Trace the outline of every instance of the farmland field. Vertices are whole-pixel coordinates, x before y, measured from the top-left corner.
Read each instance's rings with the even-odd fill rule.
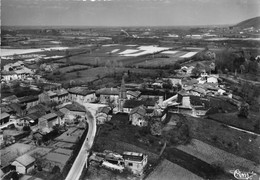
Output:
[[[89,68],[89,66],[83,65],[70,65],[72,66],[62,67],[64,68],[59,68],[59,71],[63,73],[72,72],[70,71],[76,70],[74,71],[79,70],[85,68],[83,69],[88,68]]]
[[[196,180],[200,180],[204,179],[200,177],[185,169],[178,165],[171,162],[167,160],[163,160],[148,177],[147,180],[151,180],[160,179],[163,177],[164,180],[170,180],[174,179],[183,180],[189,179]]]
[[[142,62],[135,65],[138,65],[140,67],[153,67],[151,68],[158,67],[163,67],[167,65],[172,65],[176,63],[180,58],[181,60],[181,56],[185,55],[190,52],[184,51],[178,51],[175,53],[162,53],[160,54],[166,55],[170,58],[156,58],[147,60],[144,62]]]

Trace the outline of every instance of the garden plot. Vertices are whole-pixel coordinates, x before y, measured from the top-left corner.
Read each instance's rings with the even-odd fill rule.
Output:
[[[183,58],[189,58],[197,54],[199,52],[189,52],[186,54],[179,57]]]
[[[161,54],[175,54],[179,52],[180,51],[165,51],[161,52]]]
[[[125,53],[121,55],[126,56],[128,56],[135,57],[143,55],[156,53],[159,52],[166,50],[167,50],[171,49],[166,47],[149,46],[139,46],[135,51],[131,49],[127,49],[126,51],[128,50],[129,53]],[[133,53],[136,52],[138,53]]]

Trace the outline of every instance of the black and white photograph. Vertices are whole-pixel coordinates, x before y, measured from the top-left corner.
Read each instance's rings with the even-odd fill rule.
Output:
[[[1,66],[0,107],[0,179],[5,180],[260,180],[260,0],[0,0],[0,17],[1,37],[0,62]]]

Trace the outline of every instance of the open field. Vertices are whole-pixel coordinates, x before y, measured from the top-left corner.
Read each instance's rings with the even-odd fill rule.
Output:
[[[257,164],[251,161],[227,152],[205,143],[196,139],[192,139],[191,143],[187,145],[180,145],[176,148],[183,151],[204,161],[210,164],[215,165],[213,164],[219,165],[224,168],[225,171],[228,172],[231,170],[234,170],[238,168],[241,170],[252,171],[259,173],[260,173],[260,164],[256,165]]]
[[[189,58],[196,54],[198,52],[189,52],[186,50],[181,50],[179,51],[166,51],[159,54],[160,56],[160,54],[168,56],[168,58],[164,57],[160,57],[150,58],[147,60],[143,62],[136,64],[137,65],[141,67],[152,68],[159,67],[163,67],[168,65],[172,65],[176,63],[179,60],[185,58]],[[188,53],[192,53],[194,55],[192,55]]]
[[[0,50],[1,52],[1,56],[8,56],[16,54],[18,55],[21,54],[27,54],[32,53],[45,51],[60,50],[65,50],[69,48],[67,47],[51,47],[53,48],[36,49],[2,49]]]
[[[155,180],[162,179],[163,176],[163,180],[186,180],[190,179],[195,180],[202,180],[204,179],[183,168],[182,167],[167,160],[163,160],[155,169],[146,179],[147,180]]]
[[[259,149],[260,145],[260,136],[255,135],[247,133],[231,128],[230,128],[222,123],[214,121],[214,120],[198,118],[193,117],[185,116],[186,121],[189,126],[190,132],[191,137],[199,140],[216,147],[228,152],[247,159],[255,162],[260,164],[260,153]]]
[[[70,66],[59,68],[59,71],[62,73],[67,73],[73,71],[77,71],[78,70],[90,68],[89,66],[83,65],[72,65]]]

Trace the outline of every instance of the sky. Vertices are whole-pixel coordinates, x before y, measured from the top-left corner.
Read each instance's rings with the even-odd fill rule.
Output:
[[[243,20],[254,17],[260,16],[260,0],[1,0],[1,21],[2,25],[29,26],[154,26],[209,25],[235,24]]]

